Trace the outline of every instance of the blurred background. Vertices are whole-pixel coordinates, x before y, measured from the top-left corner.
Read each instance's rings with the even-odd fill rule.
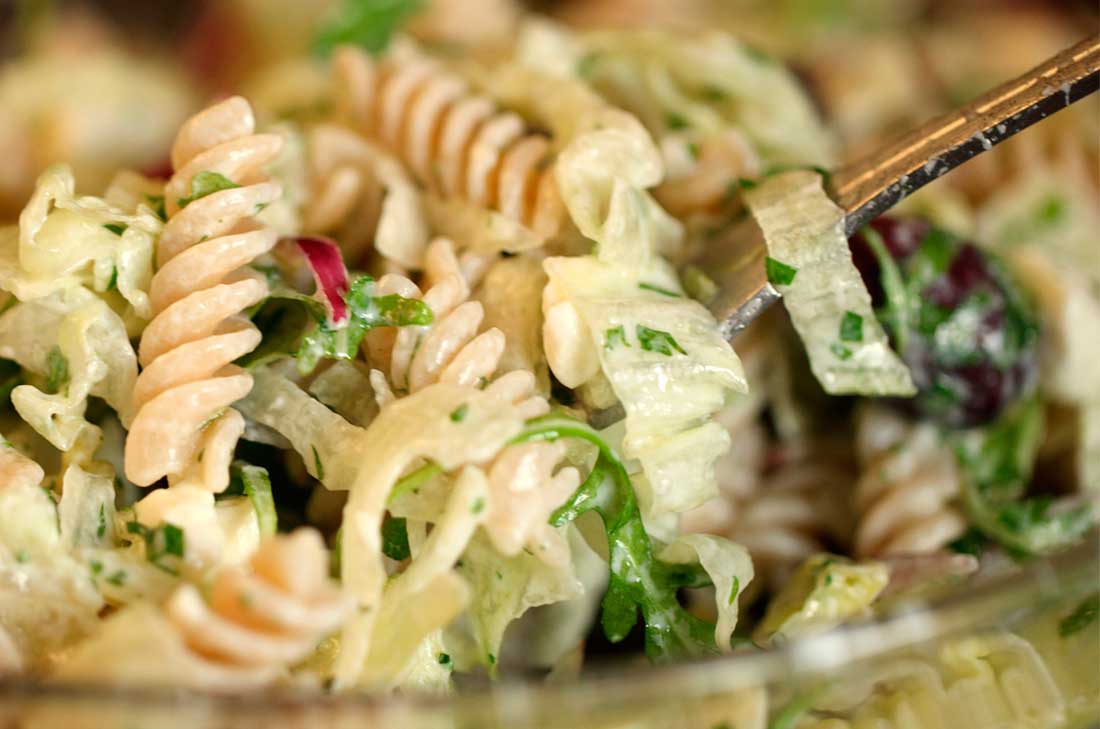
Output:
[[[177,124],[207,99],[233,91],[245,92],[265,116],[280,117],[307,115],[325,102],[323,65],[308,52],[317,27],[340,0],[192,0],[8,0],[0,4],[0,142],[0,221],[12,219],[25,202],[37,174],[52,161],[65,160],[74,166],[80,188],[97,192],[118,167],[152,168],[161,163]],[[1098,28],[1098,4],[1092,0],[558,0],[433,0],[413,21],[409,30],[423,42],[469,55],[490,55],[510,42],[523,9],[535,9],[580,28],[645,27],[728,30],[764,53],[781,59],[801,76],[850,157],[924,119],[969,99]],[[1045,139],[1039,146],[1056,145],[1061,125],[1077,125],[1074,138],[1096,141],[1100,102],[1095,97],[1033,135]],[[1004,163],[986,160],[986,155],[958,175],[1002,175]]]

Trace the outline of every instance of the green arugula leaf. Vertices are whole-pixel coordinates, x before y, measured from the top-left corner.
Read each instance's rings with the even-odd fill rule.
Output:
[[[514,443],[556,440],[562,438],[578,438],[596,446],[599,453],[596,463],[588,477],[567,501],[551,515],[550,524],[559,527],[590,511],[596,512],[603,522],[608,537],[610,574],[609,586],[602,602],[602,625],[606,636],[613,642],[621,641],[633,629],[639,610],[645,622],[646,654],[659,663],[679,657],[716,653],[713,625],[690,614],[679,602],[677,595],[680,588],[708,584],[702,571],[688,566],[667,564],[656,558],[654,544],[645,530],[631,481],[620,459],[596,431],[583,423],[557,415],[550,415],[530,421]]]
[[[395,294],[377,297],[373,295],[374,279],[364,274],[353,281],[346,296],[349,317],[341,326],[329,324],[327,310],[317,298],[279,286],[274,287],[265,303],[257,309],[253,319],[265,336],[257,350],[239,360],[238,364],[249,367],[287,356],[295,357],[299,371],[304,374],[311,373],[322,359],[355,359],[365,333],[377,327],[423,326],[433,322],[432,310],[425,302],[415,299],[407,299]]]
[[[345,0],[321,29],[314,40],[313,47],[315,52],[327,56],[336,46],[346,44],[358,45],[374,55],[382,52],[388,46],[394,32],[408,19],[424,6],[424,0]]]
[[[181,209],[193,202],[216,192],[228,189],[238,188],[241,186],[221,174],[213,171],[202,171],[195,174],[191,180],[191,196],[184,198],[178,198],[177,203]]]
[[[261,535],[266,537],[276,533],[278,520],[270,478],[267,470],[261,467],[252,465],[238,459],[231,465],[230,476],[230,486],[225,490],[225,495],[243,495],[248,497],[256,513]]]
[[[1079,538],[1094,523],[1095,510],[1090,503],[1064,502],[1056,507],[1049,497],[1024,497],[1044,430],[1044,417],[1040,398],[1033,396],[1013,407],[992,425],[952,434],[951,439],[963,473],[962,502],[972,524],[984,534],[1007,548],[1026,555],[1045,554],[1061,549]]]

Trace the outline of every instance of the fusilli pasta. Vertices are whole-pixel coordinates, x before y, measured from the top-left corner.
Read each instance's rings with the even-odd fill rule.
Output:
[[[529,132],[523,119],[514,113],[501,111],[490,98],[475,94],[461,77],[446,72],[430,59],[388,57],[376,63],[360,50],[345,47],[337,51],[334,62],[347,120],[369,138],[377,141],[405,162],[419,182],[444,197],[464,199],[478,206],[492,209],[526,225],[540,237],[555,235],[561,224],[564,212],[550,160],[551,142],[546,136]]]
[[[251,376],[230,363],[259,345],[261,333],[238,313],[265,298],[267,285],[255,276],[242,275],[236,271],[274,246],[277,233],[261,228],[249,218],[280,196],[280,185],[265,180],[262,170],[278,153],[283,140],[277,135],[255,134],[252,112],[246,100],[235,96],[192,117],[181,129],[171,153],[175,172],[164,190],[168,220],[158,245],[158,270],[151,283],[150,296],[155,315],[142,336],[138,357],[144,368],[134,389],[136,414],[126,444],[126,474],[131,481],[144,487],[167,475],[174,484],[194,484],[213,492],[223,491],[228,482],[227,468],[244,423],[242,416],[228,407],[251,389]],[[200,176],[214,177],[215,191],[200,189]]]
[[[960,536],[966,529],[966,520],[951,503],[959,489],[959,476],[954,455],[941,442],[935,426],[928,424],[914,424],[880,406],[868,406],[858,417],[856,442],[862,473],[855,487],[855,508],[859,517],[854,539],[855,554],[864,557],[933,552]]]

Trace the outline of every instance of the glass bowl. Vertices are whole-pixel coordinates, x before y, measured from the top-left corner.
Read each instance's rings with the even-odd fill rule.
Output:
[[[232,695],[12,680],[0,683],[0,727],[79,729],[314,727],[476,728],[711,729],[934,729],[1038,729],[1100,727],[1100,620],[1095,619],[1095,596],[1100,583],[1100,540],[1095,533],[1071,551],[1026,563],[1010,574],[974,581],[937,598],[917,603],[895,604],[876,617],[772,649],[673,665],[641,668],[636,664],[605,663],[587,671],[577,680],[563,683],[502,681],[485,690],[446,697],[351,695],[324,696],[287,689]]]

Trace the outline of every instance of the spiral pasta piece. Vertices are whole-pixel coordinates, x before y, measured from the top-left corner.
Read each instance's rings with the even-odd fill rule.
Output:
[[[394,391],[411,393],[437,382],[484,386],[486,392],[504,404],[514,406],[524,418],[538,417],[550,410],[547,401],[536,393],[536,378],[531,371],[517,369],[488,382],[499,368],[505,345],[505,335],[496,327],[478,334],[484,314],[482,303],[469,300],[471,282],[486,268],[486,261],[480,257],[459,259],[450,240],[440,238],[428,246],[425,279],[429,288],[423,296],[411,280],[397,275],[386,275],[378,283],[379,293],[421,298],[434,310],[435,322],[422,328],[404,327],[384,340],[385,332],[372,332],[368,342],[372,363],[388,366],[389,377],[375,369],[371,379],[381,408],[395,399]],[[580,485],[578,470],[569,467],[556,470],[565,453],[564,444],[555,442],[515,445],[503,449],[485,469],[490,497],[484,527],[499,552],[511,556],[527,546],[549,564],[561,564],[568,559],[568,546],[548,523],[549,515]]]
[[[960,489],[960,476],[954,456],[942,443],[934,426],[927,424],[914,424],[882,407],[870,406],[861,412],[857,425],[857,449],[863,472],[855,487],[855,509],[859,516],[855,536],[854,551],[858,557],[877,557],[934,552],[962,535],[968,527],[965,518],[952,503]]]
[[[742,133],[732,127],[698,141],[693,141],[680,137],[668,137],[660,143],[668,169],[668,178],[654,190],[654,196],[672,214],[682,217],[695,213],[711,211],[730,199],[731,186],[741,178],[756,178],[763,169],[758,156]]]
[[[248,567],[230,568],[218,573],[206,601],[194,585],[186,584],[177,589],[165,606],[166,616],[195,657],[224,669],[273,678],[285,667],[301,660],[314,650],[320,639],[337,628],[349,612],[349,602],[328,576],[328,556],[319,533],[303,527],[288,535],[277,535],[264,542],[253,556]]]
[[[431,60],[423,58],[373,60],[359,49],[339,48],[333,59],[347,118],[353,126],[403,160],[421,184],[444,197],[463,199],[477,206],[491,209],[524,224],[540,237],[554,236],[563,221],[564,211],[551,164],[551,141],[544,135],[530,132],[522,118],[513,113],[501,111],[491,99],[475,94],[461,77],[447,73]]]
[[[809,443],[764,477],[758,491],[739,504],[727,536],[747,548],[759,570],[773,589],[782,585],[793,569],[813,554],[824,551],[830,542],[844,533],[847,519],[844,498],[855,476],[854,465],[842,444],[822,441]]]
[[[267,296],[266,283],[257,276],[244,274],[240,269],[275,246],[278,234],[262,227],[250,217],[281,195],[280,185],[267,180],[262,169],[278,155],[283,141],[277,134],[255,134],[253,114],[247,100],[234,96],[201,112],[183,124],[172,150],[173,175],[164,191],[168,219],[158,244],[156,272],[149,287],[154,316],[140,339],[139,360],[143,368],[134,390],[135,416],[126,442],[125,469],[128,479],[144,487],[167,475],[173,484],[193,484],[217,493],[228,486],[228,464],[244,425],[243,417],[229,406],[251,390],[252,376],[230,363],[258,346],[262,334],[240,313]],[[217,173],[234,185],[197,197],[194,182],[198,174]]]

